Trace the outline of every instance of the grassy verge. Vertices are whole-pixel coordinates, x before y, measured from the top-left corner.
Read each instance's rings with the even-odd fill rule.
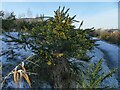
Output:
[[[118,30],[114,31],[110,30],[96,30],[95,33],[97,36],[97,37],[110,43],[120,45],[120,31]]]

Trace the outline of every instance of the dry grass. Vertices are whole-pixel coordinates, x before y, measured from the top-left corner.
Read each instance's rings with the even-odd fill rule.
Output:
[[[17,84],[20,82],[20,85],[22,83],[22,77],[25,78],[26,81],[26,80],[30,87],[31,87],[31,83],[26,71],[26,69],[25,69],[24,64],[21,64],[18,66],[15,67],[15,70],[13,71],[13,75],[14,75],[14,83]],[[17,68],[21,67],[20,69]],[[22,62],[23,63],[23,62]],[[20,86],[21,86],[21,85]]]
[[[27,62],[33,57],[30,56],[24,60],[22,60],[24,61],[19,64],[11,71],[4,77],[3,78],[2,83],[1,81],[1,86],[3,89],[6,81],[6,78],[7,80],[10,76],[11,78],[11,74],[13,76],[13,80],[15,84],[19,89],[20,87],[21,89],[22,85],[24,79],[28,84],[30,88],[31,86],[31,82],[28,75],[35,74],[37,73],[35,73],[27,72],[26,67],[25,69],[24,62],[27,61]],[[31,62],[30,61],[30,63],[31,63]]]
[[[120,45],[120,31],[119,30],[115,31],[105,30],[96,30],[95,32],[98,36],[100,39],[107,41],[110,43],[111,43],[115,44]]]

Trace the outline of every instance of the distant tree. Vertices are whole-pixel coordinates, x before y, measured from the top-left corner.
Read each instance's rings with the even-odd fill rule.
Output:
[[[30,18],[32,18],[32,12],[29,7],[27,11],[27,16]]]
[[[39,17],[39,14],[36,14],[36,18]]]
[[[20,15],[19,13],[18,18],[25,18],[25,14],[23,13],[21,14]]]
[[[16,15],[15,17],[14,12],[9,12],[11,13],[7,12],[3,12],[2,17],[2,28],[3,30],[7,30],[7,31],[11,30],[15,28],[15,22],[14,22],[16,18]]]
[[[0,17],[3,17],[4,16],[4,12],[2,11],[0,11]]]

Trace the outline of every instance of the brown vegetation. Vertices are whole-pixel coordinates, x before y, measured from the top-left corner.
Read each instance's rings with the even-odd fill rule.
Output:
[[[100,39],[107,41],[110,43],[111,43],[115,44],[120,45],[120,30],[96,30],[95,33]]]

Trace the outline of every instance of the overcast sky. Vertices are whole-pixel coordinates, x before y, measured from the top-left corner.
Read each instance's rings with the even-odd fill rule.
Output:
[[[57,9],[59,6],[64,7],[62,6],[66,6],[66,8],[70,8],[70,10],[69,12],[71,16],[76,15],[77,15],[76,20],[82,21],[82,20],[84,21],[83,28],[88,28],[92,27],[99,28],[118,28],[118,3],[116,2],[3,2],[2,5],[1,9],[5,11],[11,12],[13,11],[17,16],[18,18],[21,14],[21,17],[24,13],[27,18],[27,13],[28,9],[32,12],[32,16],[34,17],[38,14],[43,14],[49,16],[53,16],[54,14],[54,12],[53,11]],[[76,26],[79,26],[77,25],[79,24],[75,23]],[[6,0],[2,0],[4,1]]]

